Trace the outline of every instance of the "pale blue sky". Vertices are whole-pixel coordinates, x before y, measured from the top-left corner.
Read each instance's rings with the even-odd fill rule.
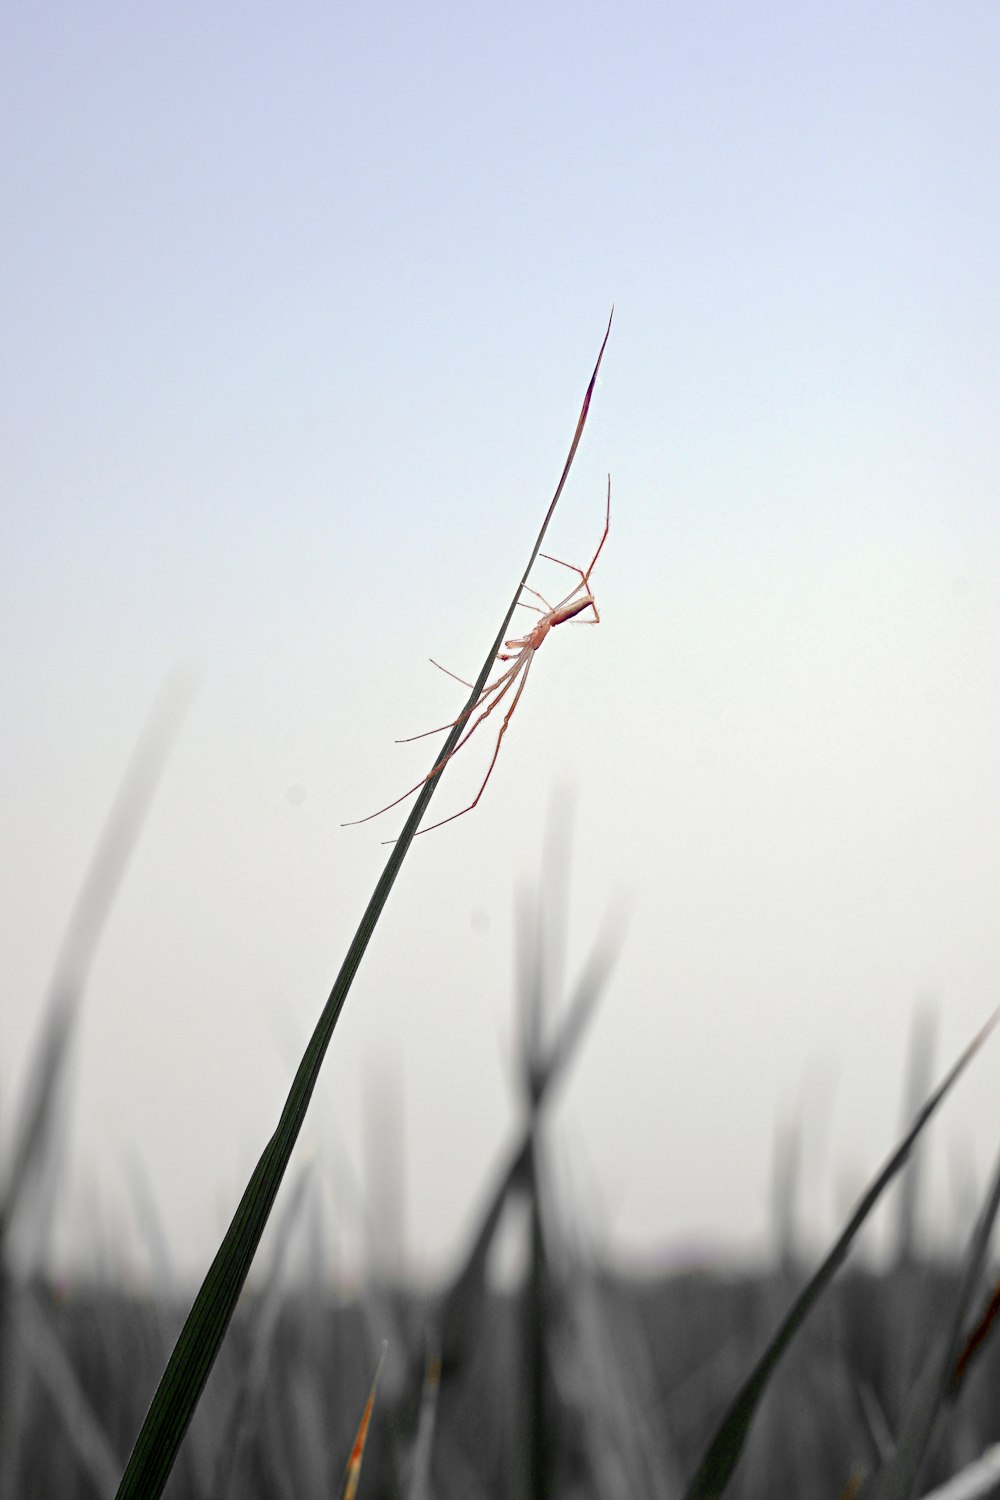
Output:
[[[590,1209],[620,1246],[653,1252],[703,1239],[745,1247],[766,1239],[773,1130],[806,1101],[808,1213],[820,1233],[896,1132],[907,1021],[917,993],[940,997],[942,1047],[954,1053],[999,999],[1000,733],[1000,307],[997,292],[1000,11],[994,3],[699,4],[651,6],[283,6],[4,8],[0,139],[4,545],[0,554],[2,887],[0,1106],[8,1122],[57,942],[125,758],[159,683],[178,660],[197,664],[201,683],[95,968],[82,1027],[74,1118],[75,1233],[131,1234],[122,1156],[139,1156],[185,1259],[200,1267],[271,1129],[290,1073],[401,820],[340,829],[412,783],[429,766],[429,747],[392,744],[461,707],[428,655],[470,674],[495,633],[559,472],[612,301],[618,310],[586,437],[549,541],[559,556],[586,560],[600,532],[605,473],[613,473],[612,533],[593,581],[604,623],[547,641],[480,809],[414,847],[338,1031],[307,1131],[317,1148],[358,1158],[363,1079],[387,1068],[403,1081],[409,1248],[425,1264],[454,1251],[511,1120],[511,914],[516,889],[535,873],[552,789],[569,784],[577,802],[571,949],[579,958],[614,891],[628,887],[636,905],[621,966],[553,1124],[604,1207]],[[934,1181],[946,1209],[962,1150],[984,1166],[996,1136],[997,1057],[986,1055],[937,1131]],[[436,815],[458,807],[483,766],[472,747],[438,789]]]

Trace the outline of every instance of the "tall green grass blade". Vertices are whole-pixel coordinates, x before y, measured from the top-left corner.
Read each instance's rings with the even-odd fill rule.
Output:
[[[359,966],[411,844],[450,756],[463,732],[468,714],[481,694],[506,635],[519,598],[563,489],[581,439],[611,325],[610,319],[588,387],[563,471],[523,574],[463,711],[434,759],[434,771],[423,784],[364,913],[300,1063],[275,1130],[263,1152],[189,1314],[148,1411],[118,1491],[117,1500],[156,1500],[163,1490],[177,1452],[230,1321],[295,1144],[329,1044]]]
[[[308,1166],[298,1176],[284,1202],[274,1241],[273,1257],[267,1279],[255,1307],[255,1324],[241,1379],[225,1422],[221,1441],[217,1442],[213,1477],[208,1493],[220,1500],[232,1500],[240,1494],[240,1470],[247,1441],[257,1425],[275,1338],[282,1309],[284,1285],[283,1279],[293,1233],[298,1225],[310,1176]]]
[[[882,1194],[904,1164],[923,1129],[1000,1018],[1000,1011],[995,1013],[964,1052],[920,1112],[914,1124],[865,1193],[840,1237],[792,1306],[772,1340],[727,1411],[685,1495],[685,1500],[717,1500],[722,1495],[740,1459],[757,1406],[777,1365],[847,1255],[853,1241]]]
[[[149,1321],[145,1335],[151,1344],[150,1365],[154,1368],[163,1368],[170,1353],[177,1335],[176,1310],[183,1306],[184,1292],[183,1281],[175,1261],[162,1215],[143,1164],[137,1154],[130,1150],[123,1160],[121,1169],[128,1188],[132,1217],[139,1235],[139,1248],[145,1252],[149,1283],[157,1292],[146,1303]],[[219,1493],[210,1486],[219,1444],[217,1429],[222,1423],[203,1412],[204,1421],[193,1423],[175,1475],[175,1484],[188,1500],[220,1500]],[[114,1483],[105,1493],[112,1495],[117,1487],[123,1469],[119,1463]]]

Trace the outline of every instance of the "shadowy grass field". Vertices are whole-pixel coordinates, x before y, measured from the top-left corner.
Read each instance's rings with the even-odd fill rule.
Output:
[[[458,1496],[680,1496],[731,1397],[771,1335],[793,1288],[787,1272],[744,1277],[695,1272],[639,1281],[563,1258],[558,1271],[546,1271],[545,1314],[537,1324],[530,1277],[518,1290],[483,1294],[466,1342],[437,1376],[431,1457],[423,1474],[415,1474],[427,1331],[438,1299],[377,1284],[348,1299],[322,1287],[247,1296],[241,1303],[165,1493],[175,1497],[323,1497],[341,1494],[345,1467],[381,1344],[388,1341],[359,1491],[373,1500],[411,1494]],[[876,1468],[892,1450],[912,1390],[934,1349],[936,1333],[957,1292],[961,1272],[953,1266],[917,1264],[882,1273],[848,1272],[837,1282],[773,1381],[727,1494],[748,1499],[779,1494],[813,1500],[847,1493],[851,1475]],[[18,1333],[9,1363],[4,1431],[4,1494],[77,1500],[112,1494],[185,1310],[107,1287],[78,1287],[66,1295],[42,1283],[17,1287],[7,1314]],[[1000,1349],[989,1346],[931,1449],[921,1479],[926,1489],[944,1482],[1000,1440]],[[536,1338],[543,1348],[539,1380],[532,1371]],[[531,1442],[535,1423],[544,1427],[544,1446]]]

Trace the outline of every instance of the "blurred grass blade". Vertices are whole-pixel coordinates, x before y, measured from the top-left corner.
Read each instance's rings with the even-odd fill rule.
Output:
[[[462,1358],[478,1327],[486,1292],[486,1266],[492,1241],[509,1195],[524,1181],[531,1162],[532,1147],[538,1116],[581,1039],[617,957],[621,940],[621,915],[616,911],[608,920],[588,960],[551,1049],[538,1074],[528,1118],[500,1174],[480,1220],[480,1225],[464,1264],[442,1300],[440,1316],[441,1357],[446,1372]]]
[[[532,1138],[529,1154],[527,1185],[529,1197],[529,1256],[526,1283],[522,1290],[522,1309],[521,1444],[527,1466],[527,1493],[531,1500],[548,1500],[553,1488],[555,1434],[549,1350],[554,1299],[550,1261],[546,1245],[542,1208],[542,1164],[537,1132]]]
[[[968,1370],[981,1351],[989,1334],[1000,1319],[1000,1282],[996,1282],[983,1312],[977,1320],[965,1343],[956,1363],[952,1378],[954,1390],[960,1389],[967,1375]]]
[[[774,1145],[773,1188],[772,1202],[773,1226],[772,1238],[777,1266],[785,1277],[796,1276],[799,1260],[796,1211],[799,1197],[802,1156],[802,1122],[799,1114],[778,1125]]]
[[[370,1390],[348,1462],[343,1490],[343,1500],[355,1500],[360,1479],[361,1470],[380,1372],[385,1355],[387,1345],[383,1343]]]
[[[94,1493],[105,1496],[113,1492],[120,1466],[105,1428],[95,1411],[64,1348],[32,1291],[25,1290],[19,1294],[15,1304],[15,1319],[23,1347],[39,1380],[47,1392],[52,1406],[78,1460],[80,1467]]]
[[[422,786],[371,897],[295,1075],[276,1129],[264,1150],[188,1316],[141,1429],[118,1492],[117,1500],[158,1500],[233,1313],[295,1144],[328,1046],[358,968],[435,789],[464,730],[467,716],[480,696],[508,631],[520,594],[562,492],[582,434],[611,325],[610,321],[591,377],[563,471],[524,572],[463,710],[433,761],[436,770]]]
[[[995,1219],[1000,1205],[1000,1163],[998,1159],[991,1188],[968,1249],[960,1285],[956,1295],[950,1325],[936,1353],[931,1355],[910,1399],[896,1452],[879,1475],[870,1492],[871,1500],[910,1500],[915,1493],[921,1469],[938,1420],[957,1392],[956,1376],[964,1326],[985,1264]]]
[[[845,1258],[854,1239],[883,1192],[902,1167],[924,1127],[1000,1018],[997,1010],[954,1065],[940,1086],[925,1104],[912,1127],[863,1196],[846,1227],[819,1268],[792,1305],[781,1326],[729,1408],[685,1495],[685,1500],[715,1500],[723,1494],[741,1456],[755,1411],[773,1371]]]
[[[966,1467],[957,1475],[932,1492],[924,1495],[923,1500],[995,1500],[1000,1493],[1000,1445],[993,1445],[982,1457]]]
[[[594,1257],[581,1247],[565,1289],[571,1335],[554,1343],[554,1358],[562,1364],[561,1383],[575,1409],[587,1466],[594,1479],[593,1493],[604,1500],[675,1500],[681,1485],[676,1457],[664,1423],[652,1424],[651,1414],[661,1403],[659,1377],[653,1365],[648,1330],[639,1321],[629,1287],[603,1278]]]
[[[416,1438],[414,1443],[409,1481],[406,1492],[406,1500],[430,1500],[431,1494],[430,1483],[431,1461],[438,1406],[441,1372],[440,1356],[431,1330],[428,1336]]]
[[[18,1397],[12,1381],[7,1305],[12,1297],[10,1240],[32,1197],[43,1225],[56,1201],[52,1193],[61,1137],[58,1126],[67,1116],[67,1064],[75,1019],[95,952],[192,691],[190,676],[177,672],[161,688],[128,763],[81,886],[60,947],[44,1009],[44,1018],[15,1129],[10,1160],[0,1194],[0,1433],[13,1430],[10,1405]],[[0,1444],[0,1493],[9,1493],[16,1446],[10,1441]],[[36,1264],[43,1258],[41,1232],[31,1251]]]
[[[926,1003],[916,1010],[913,1017],[906,1077],[904,1122],[914,1116],[921,1100],[928,1095],[932,1081],[937,1019],[937,1009]],[[921,1182],[922,1148],[918,1147],[912,1154],[901,1176],[898,1206],[896,1262],[899,1267],[914,1267],[918,1262],[917,1227],[919,1220],[919,1203]]]
[[[44,1026],[14,1138],[14,1145],[0,1208],[0,1254],[4,1235],[16,1216],[24,1191],[35,1176],[52,1134],[73,1023],[93,957],[194,687],[187,673],[175,673],[161,689],[128,764],[77,897],[60,947],[50,987]]]

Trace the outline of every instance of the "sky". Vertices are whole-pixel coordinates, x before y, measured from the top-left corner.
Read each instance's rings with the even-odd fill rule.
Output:
[[[433,1274],[457,1258],[518,1120],[516,914],[532,905],[553,826],[572,829],[551,893],[566,900],[567,983],[578,974],[609,911],[627,910],[618,964],[548,1124],[569,1215],[597,1248],[643,1265],[768,1248],[776,1138],[800,1131],[802,1234],[820,1247],[898,1137],[914,1007],[934,1008],[940,1073],[1000,1001],[1000,671],[1000,302],[997,291],[1000,10],[992,0],[784,3],[318,5],[30,6],[14,0],[0,18],[6,84],[0,97],[2,480],[0,734],[0,1138],[9,1142],[63,931],[129,755],[161,687],[179,668],[197,683],[90,974],[75,1047],[69,1145],[58,1202],[60,1255],[147,1275],[149,1198],[181,1271],[204,1270],[255,1163],[404,813],[348,828],[429,770],[435,741],[393,742],[451,719],[463,692],[428,661],[474,676],[509,604],[560,471],[612,305],[614,321],[583,444],[545,545],[578,564],[596,548],[611,473],[611,531],[592,580],[600,627],[554,631],[543,646],[481,805],[413,846],[342,1015],[292,1168],[312,1162],[334,1270],[373,1232],[408,1267]],[[997,1142],[997,1042],[980,1056],[933,1132],[924,1213],[941,1243],[957,1243]],[[442,777],[431,810],[440,818],[473,796],[491,754],[487,725]],[[540,562],[532,580],[551,599],[569,575]]]

